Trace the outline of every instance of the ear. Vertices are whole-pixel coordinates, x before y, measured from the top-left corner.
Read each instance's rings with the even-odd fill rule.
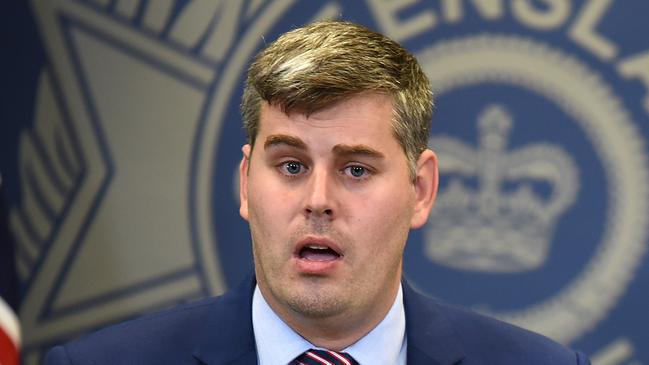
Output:
[[[415,202],[413,214],[411,221],[411,228],[416,229],[424,225],[427,221],[430,212],[433,206],[436,196],[439,182],[438,163],[436,154],[431,149],[427,149],[420,154],[417,162],[415,188]]]
[[[242,147],[242,157],[239,168],[239,184],[240,206],[240,214],[243,219],[248,220],[249,216],[248,207],[248,177],[250,161],[251,147],[248,143]]]

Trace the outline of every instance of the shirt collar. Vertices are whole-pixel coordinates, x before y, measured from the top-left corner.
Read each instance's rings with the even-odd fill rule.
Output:
[[[319,348],[306,340],[290,328],[271,308],[263,297],[257,285],[254,291],[252,305],[252,318],[259,363],[261,365],[287,364],[296,357],[311,348]],[[364,337],[343,351],[351,355],[360,364],[375,364],[379,363],[392,364],[405,363],[406,354],[405,321],[402,287],[400,286],[394,302],[390,310],[380,323]]]

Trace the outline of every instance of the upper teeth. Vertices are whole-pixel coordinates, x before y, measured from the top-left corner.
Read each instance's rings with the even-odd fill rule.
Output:
[[[325,246],[315,245],[308,245],[307,247],[311,249],[316,249],[325,250],[329,248]]]

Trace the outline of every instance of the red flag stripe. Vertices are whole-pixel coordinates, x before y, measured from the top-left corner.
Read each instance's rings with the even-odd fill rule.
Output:
[[[20,348],[21,343],[20,340],[20,329],[19,322],[17,317],[9,305],[0,297],[0,331],[2,331],[14,345],[16,348]]]
[[[19,359],[18,350],[14,343],[6,333],[0,327],[0,365],[19,365]]]

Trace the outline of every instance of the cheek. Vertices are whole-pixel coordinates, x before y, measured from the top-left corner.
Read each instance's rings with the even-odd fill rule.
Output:
[[[409,222],[410,218],[413,213],[414,201],[414,194],[404,186],[392,186],[388,188],[376,189],[370,194],[357,198],[357,205],[371,221],[376,222],[387,222],[392,226],[399,223],[400,221]]]
[[[401,194],[394,194],[395,190],[391,190],[392,194],[388,194],[379,199],[358,199],[363,202],[357,206],[358,209],[355,215],[358,219],[360,234],[366,235],[370,235],[371,242],[375,242],[377,249],[393,251],[391,249],[402,250],[410,228],[410,222],[412,214],[412,205],[410,197],[407,193]]]
[[[262,182],[250,185],[248,196],[248,208],[250,224],[256,228],[265,240],[269,239],[286,230],[287,226],[295,215],[295,197],[283,190],[273,188],[271,184],[265,184]]]

